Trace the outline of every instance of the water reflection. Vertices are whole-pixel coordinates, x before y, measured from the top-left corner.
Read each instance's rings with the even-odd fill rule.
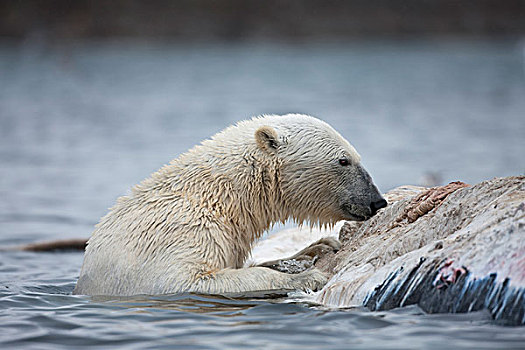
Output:
[[[249,298],[241,299],[237,299],[216,295],[204,295],[184,293],[186,294],[159,296],[137,296],[125,297],[103,296],[96,296],[92,297],[93,302],[102,303],[126,308],[174,310],[185,312],[211,314],[218,316],[231,317],[238,315],[239,311],[245,310],[255,306],[267,304],[269,302],[262,300],[263,295],[257,295],[259,300],[250,300]],[[271,302],[277,303],[280,299],[276,299]]]

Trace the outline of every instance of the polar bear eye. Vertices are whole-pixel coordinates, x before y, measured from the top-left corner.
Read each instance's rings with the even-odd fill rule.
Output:
[[[339,163],[341,166],[345,166],[349,165],[349,162],[347,158],[341,158],[340,160],[339,158]]]

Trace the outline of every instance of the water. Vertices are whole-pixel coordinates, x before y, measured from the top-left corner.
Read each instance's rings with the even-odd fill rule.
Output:
[[[17,252],[3,255],[0,270],[2,281],[0,288],[0,341],[2,348],[77,349],[94,345],[124,349],[165,348],[228,349],[237,348],[264,349],[314,349],[325,348],[336,349],[361,348],[402,349],[442,348],[443,344],[454,348],[473,349],[490,349],[494,348],[523,349],[525,338],[521,328],[494,326],[487,312],[458,315],[426,315],[415,306],[386,312],[370,312],[363,309],[327,310],[300,302],[286,303],[282,300],[232,299],[210,296],[188,295],[147,297],[94,299],[71,294],[81,261],[81,253],[65,253],[61,254]]]
[[[423,42],[319,43],[292,46],[275,44],[198,45],[135,43],[78,43],[60,47],[31,42],[20,45],[0,44],[0,247],[49,239],[85,237],[115,199],[157,168],[196,143],[237,120],[263,113],[301,112],[316,115],[329,122],[356,146],[377,184],[384,191],[399,184],[421,183],[428,172],[445,182],[457,179],[473,183],[492,177],[520,174],[525,171],[525,109],[524,44],[518,41],[447,41]],[[167,347],[218,348],[437,348],[525,348],[523,329],[494,325],[486,312],[463,315],[426,315],[414,307],[386,312],[371,312],[362,309],[326,310],[300,300],[234,299],[192,295],[96,300],[71,294],[82,263],[82,253],[54,253],[0,252],[0,347],[5,348],[68,348],[98,345],[127,348]]]

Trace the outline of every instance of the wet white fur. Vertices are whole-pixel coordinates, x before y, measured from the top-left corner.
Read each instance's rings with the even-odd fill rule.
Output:
[[[196,146],[156,172],[133,188],[130,195],[119,198],[116,204],[96,227],[88,243],[81,274],[74,293],[93,295],[123,295],[189,292],[218,293],[255,291],[259,290],[320,288],[326,281],[326,277],[315,269],[296,275],[291,275],[260,267],[242,268],[254,242],[274,223],[292,218],[296,221],[328,226],[343,218],[333,199],[333,193],[326,193],[326,187],[338,191],[337,176],[331,172],[333,162],[344,155],[358,165],[359,156],[353,147],[325,122],[305,115],[287,115],[283,116],[264,116],[241,122],[228,128]],[[320,164],[315,176],[306,176],[302,170],[308,164]],[[274,143],[268,142],[277,137]]]

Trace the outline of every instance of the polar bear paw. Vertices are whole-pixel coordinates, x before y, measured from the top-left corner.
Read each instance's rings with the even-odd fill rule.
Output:
[[[270,261],[263,263],[257,266],[270,268],[282,272],[292,274],[296,274],[304,272],[313,266],[319,259],[328,254],[335,253],[341,248],[341,243],[336,239],[331,237],[327,237],[319,240],[295,254],[292,257]]]
[[[328,282],[329,276],[317,268],[313,268],[298,274],[294,276],[294,282],[296,282],[295,289],[317,291],[323,288],[326,283]]]

